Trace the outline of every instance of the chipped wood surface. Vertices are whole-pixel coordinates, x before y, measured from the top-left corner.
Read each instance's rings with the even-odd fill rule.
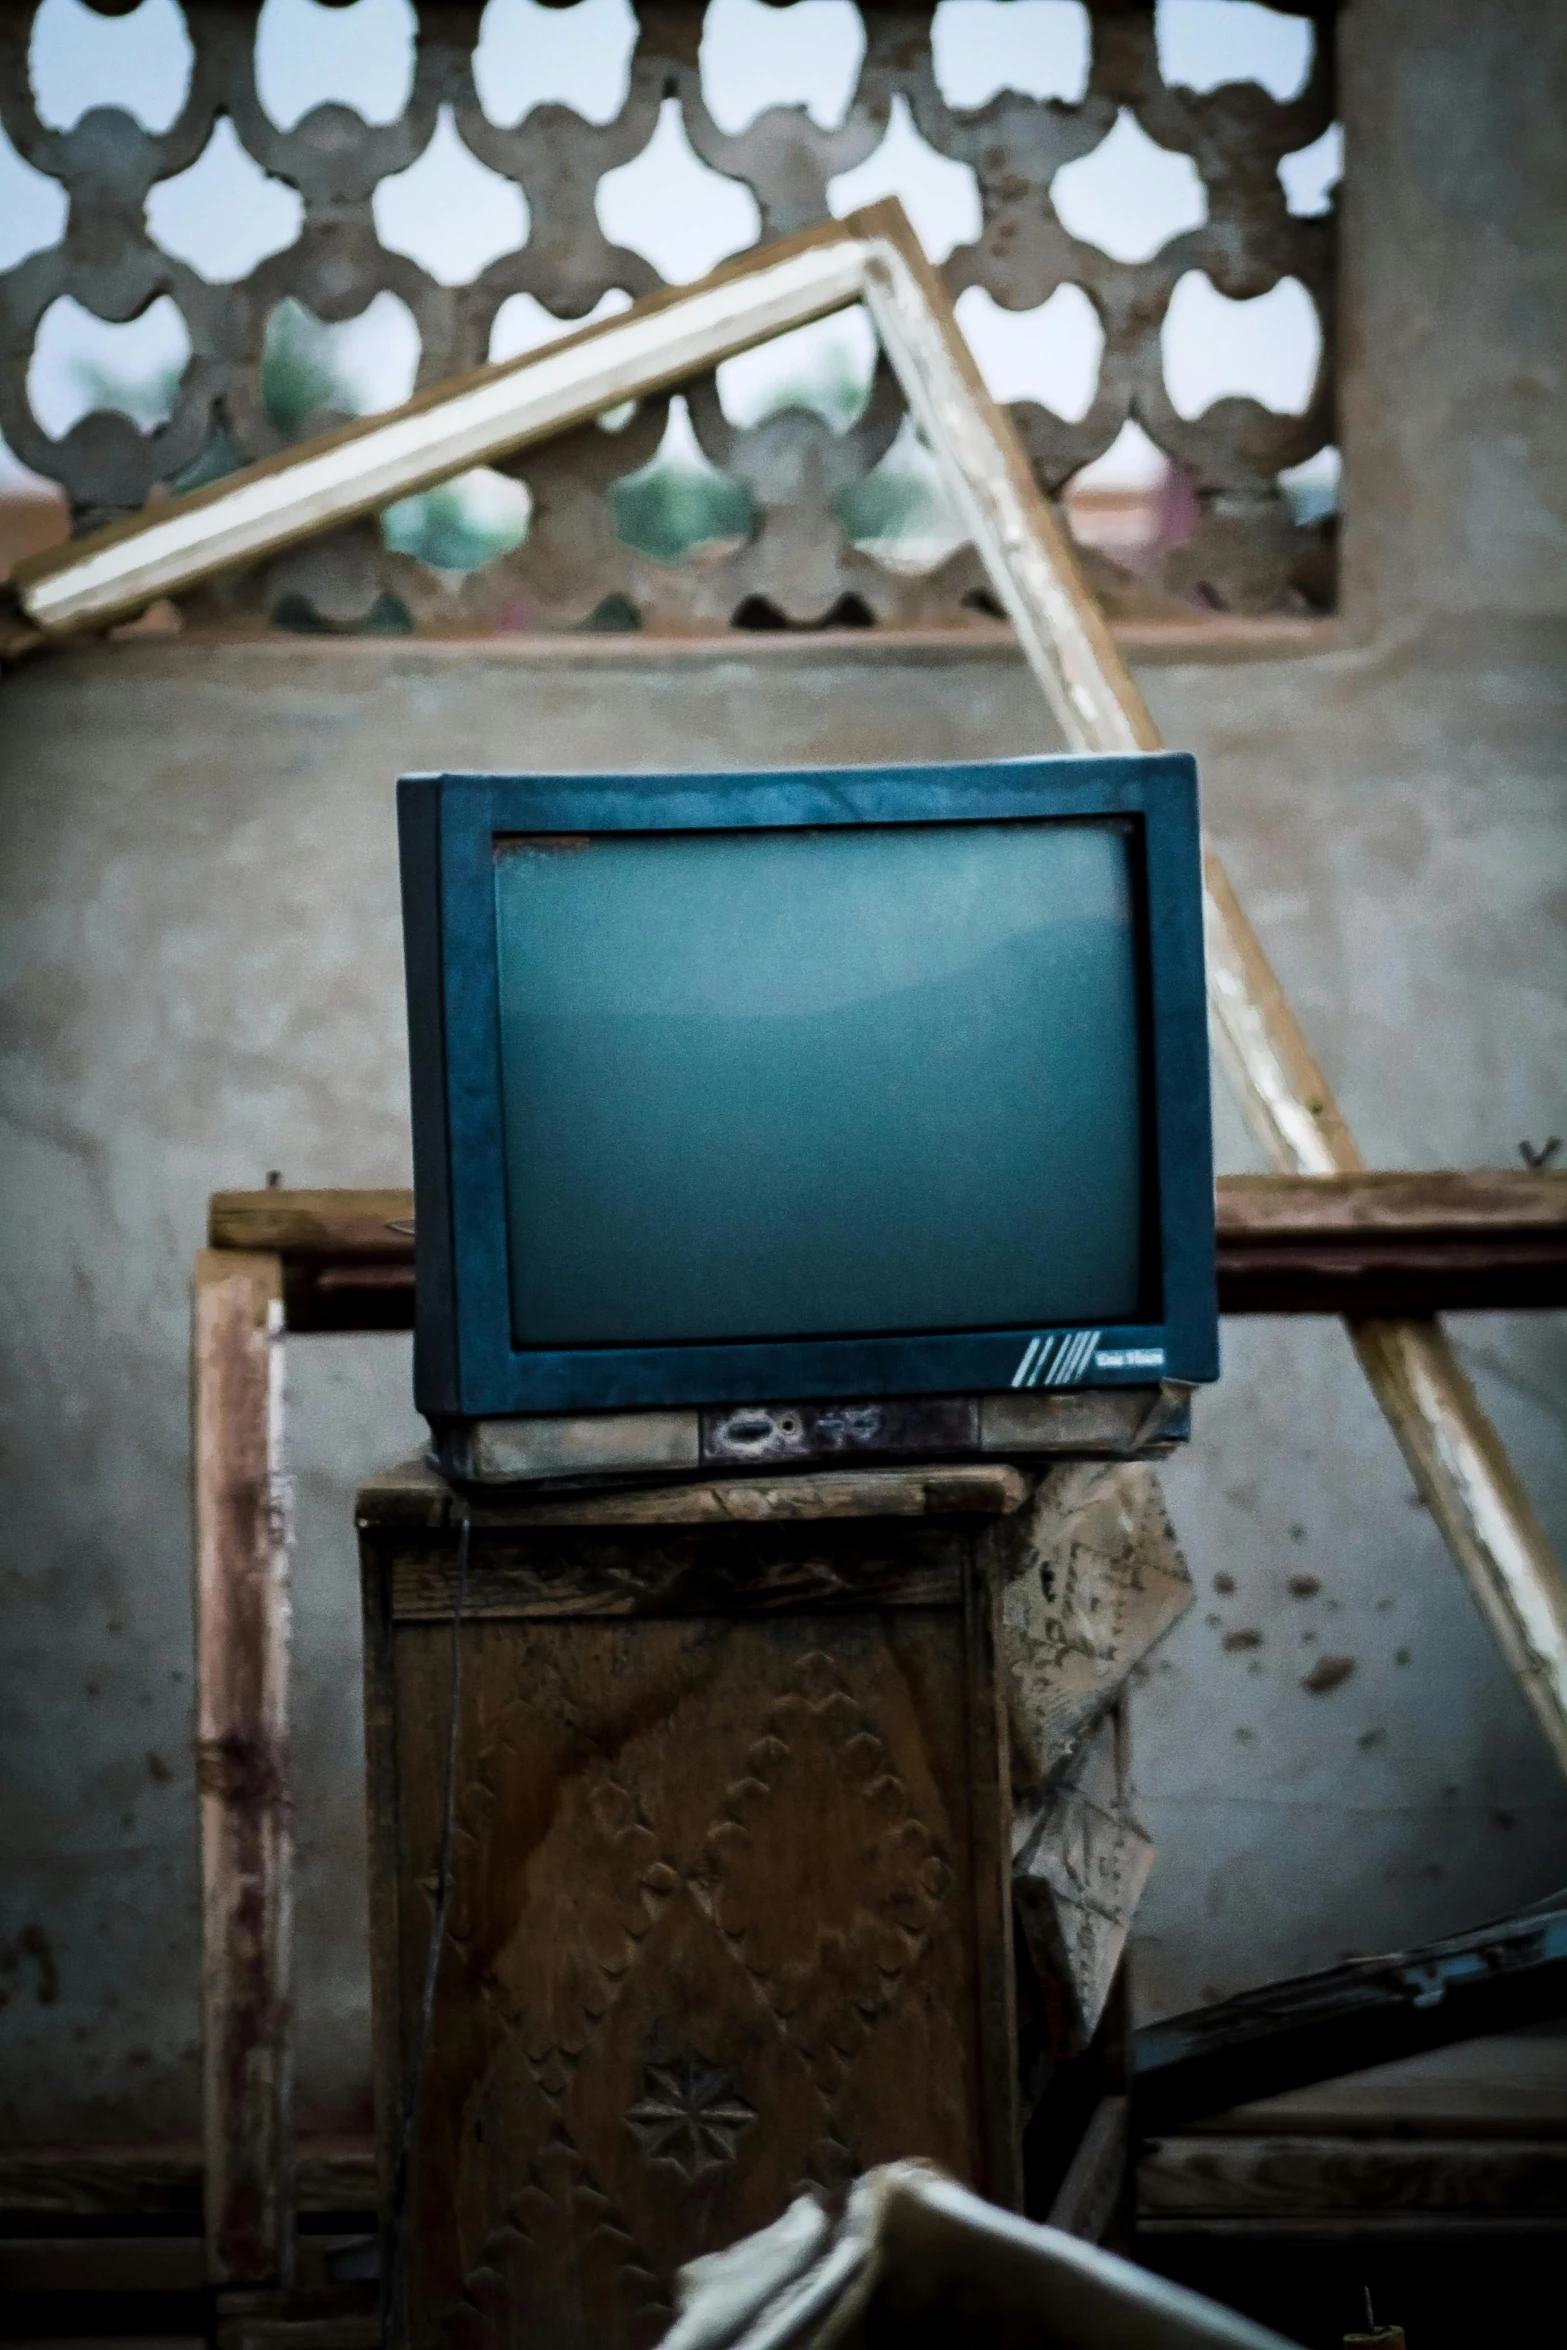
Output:
[[[287,2283],[292,2259],[292,2121],[288,2016],[292,1886],[288,1783],[289,1562],[286,1494],[282,1479],[282,1268],[277,1256],[209,1251],[196,1261],[194,1341],[194,1468],[197,1572],[197,1765],[202,1839],[204,2056],[203,2077],[208,2263],[212,2283]]]
[[[857,1518],[897,1518],[954,1515],[1001,1516],[1019,1510],[1030,1495],[1032,1479],[1007,1463],[921,1464],[908,1468],[837,1470],[626,1487],[611,1486],[532,1498],[469,1495],[464,1501],[428,1462],[416,1456],[367,1481],[360,1489],[360,1505],[380,1524],[440,1527],[462,1512],[480,1526],[490,1519],[506,1527],[671,1526]]]

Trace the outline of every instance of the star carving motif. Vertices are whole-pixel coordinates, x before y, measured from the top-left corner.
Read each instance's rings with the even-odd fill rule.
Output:
[[[689,2050],[670,2060],[644,2065],[641,2098],[626,2113],[626,2125],[645,2161],[670,2161],[687,2179],[735,2160],[738,2141],[756,2119],[755,2109],[737,2092],[738,2067],[711,2065]]]

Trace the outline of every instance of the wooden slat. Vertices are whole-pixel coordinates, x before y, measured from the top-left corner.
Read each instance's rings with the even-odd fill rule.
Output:
[[[161,2144],[31,2146],[0,2149],[0,2211],[19,2233],[21,2221],[136,2220],[189,2216],[199,2229],[203,2195],[202,2151],[198,2144]],[[368,2140],[307,2138],[299,2141],[294,2176],[297,2210],[314,2214],[361,2214],[375,2210],[377,2195],[373,2147]]]
[[[1525,1232],[1567,1234],[1567,1171],[1483,1170],[1398,1171],[1315,1175],[1222,1175],[1217,1182],[1217,1225],[1222,1238],[1236,1245],[1249,1236],[1280,1236],[1290,1240],[1385,1233],[1406,1240],[1469,1233],[1482,1238]]]
[[[1100,752],[1156,750],[1162,741],[1060,526],[1036,483],[1011,421],[990,398],[958,326],[946,290],[900,213],[869,235],[865,299],[913,412],[924,429],[1069,746]],[[1561,1766],[1567,1770],[1567,1581],[1496,1437],[1438,1334],[1420,1326],[1386,1321],[1356,1345],[1360,1360],[1421,1492],[1494,1631],[1505,1624],[1504,1652]],[[1298,1175],[1354,1174],[1365,1163],[1210,841],[1204,849],[1209,1005],[1214,1044],[1253,1135],[1279,1170]]]
[[[1567,1174],[1500,1170],[1220,1177],[1217,1189],[1218,1290],[1221,1313],[1235,1314],[1336,1314],[1358,1319],[1462,1310],[1539,1310],[1567,1305]],[[286,1324],[298,1333],[410,1329],[415,1307],[411,1192],[387,1191],[258,1191],[215,1194],[208,1215],[211,1247],[277,1251],[284,1259]]]
[[[1128,2100],[1122,2095],[1105,2096],[1096,2107],[1050,2209],[1047,2223],[1087,2242],[1101,2243],[1126,2186],[1129,2157]]]
[[[286,2284],[290,2278],[292,2238],[290,2070],[288,2028],[291,1903],[288,1767],[289,1572],[285,1496],[281,1478],[282,1266],[275,1254],[204,1252],[196,1268],[194,1350],[198,1757],[203,1867],[204,2119],[208,2261],[212,2283]]]
[[[1220,1175],[1215,1192],[1219,1243],[1239,1246],[1251,1236],[1305,1243],[1318,1238],[1386,1234],[1407,1241],[1466,1233],[1482,1239],[1515,1233],[1567,1234],[1567,1171],[1495,1170],[1365,1171],[1318,1176]],[[412,1260],[413,1193],[407,1189],[371,1189],[227,1191],[211,1195],[207,1244],[214,1249],[276,1251],[292,1262],[374,1257],[397,1263]]]
[[[832,220],[735,257],[696,286],[662,289],[639,299],[615,317],[563,335],[541,349],[428,388],[395,410],[343,426],[18,564],[8,585],[27,625],[51,637],[104,626],[237,563],[251,562],[483,463],[583,424],[609,406],[668,388],[753,345],[852,303],[860,294],[860,225],[888,209],[878,207],[842,222]],[[25,631],[13,630],[8,653],[25,650]]]
[[[201,2293],[206,2282],[204,2246],[195,2231],[188,2237],[148,2234],[107,2237],[60,2236],[0,2238],[0,2299],[13,2295],[99,2294],[120,2297]]]
[[[1514,1171],[1365,1172],[1338,1176],[1246,1176],[1221,1179],[1218,1189],[1218,1282],[1221,1313],[1341,1313],[1349,1319],[1426,1317],[1447,1310],[1538,1310],[1567,1304],[1567,1174]]]
[[[1287,2136],[1201,2136],[1160,2138],[1141,2151],[1136,2170],[1137,2220],[1207,2219],[1294,2220],[1416,2213],[1567,2220],[1567,2145],[1559,2140],[1421,2140]]]
[[[1189,2130],[1252,2137],[1410,2137],[1482,2139],[1518,2138],[1567,2140],[1567,2031],[1494,2033],[1314,2083],[1204,2117]]]
[[[412,1263],[413,1193],[406,1189],[271,1189],[217,1192],[211,1196],[208,1215],[208,1248],[276,1252],[292,1260],[373,1258]]]
[[[1001,1572],[992,1532],[974,1544],[965,1576],[963,1630],[968,1759],[976,1969],[971,2025],[978,2041],[986,2199],[1008,2210],[1022,2211],[1024,2198],[1013,1907],[1010,1894],[1011,1800],[1007,1714],[1001,1672]]]
[[[202,2184],[201,2150],[196,2144],[167,2145],[22,2147],[0,2150],[0,2212],[63,2221],[82,2218],[189,2215],[199,2226]]]

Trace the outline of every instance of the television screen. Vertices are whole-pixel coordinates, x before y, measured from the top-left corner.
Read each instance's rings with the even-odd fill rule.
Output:
[[[1217,1375],[1213,1205],[1196,777],[1188,756],[1160,754],[730,775],[445,775],[404,778],[399,793],[415,1142],[417,1400],[433,1420],[841,1398],[968,1397],[1020,1388],[1188,1382]]]
[[[1042,822],[515,838],[498,842],[494,868],[511,1323],[517,1346],[581,1347],[1136,1319],[1141,1285],[1143,1052],[1127,831],[1123,823]]]

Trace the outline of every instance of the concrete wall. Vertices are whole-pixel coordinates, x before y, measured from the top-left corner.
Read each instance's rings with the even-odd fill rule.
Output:
[[[932,655],[773,641],[696,656],[605,644],[588,655],[390,645],[109,646],[58,656],[4,682],[0,794],[0,1578],[0,2137],[27,2141],[194,2133],[197,2121],[197,1886],[191,1731],[186,1282],[209,1191],[282,1170],[289,1183],[399,1182],[408,1166],[391,780],[405,766],[732,762],[1029,751],[1051,740],[1026,673],[1005,650]],[[1168,738],[1200,755],[1213,830],[1373,1163],[1495,1165],[1567,1124],[1563,1087],[1562,581],[1555,565],[1567,473],[1536,386],[1559,383],[1566,334],[1555,145],[1567,21],[1548,7],[1356,0],[1347,25],[1354,233],[1347,416],[1353,650],[1292,662],[1150,670],[1144,681]],[[1150,2011],[1495,1912],[1566,1877],[1567,1795],[1331,1326],[1230,1324],[1226,1376],[1167,1486],[1203,1595],[1137,1693],[1137,1777],[1163,1855],[1143,1912],[1138,1983]],[[323,2128],[363,2119],[367,2084],[356,1597],[349,1514],[355,1477],[413,1440],[403,1340],[300,1340],[291,1351],[298,1555],[301,2120]],[[1464,1356],[1560,1546],[1567,1549],[1561,1321],[1495,1317],[1455,1325]],[[1355,1666],[1327,1696],[1299,1686],[1322,1653]],[[1221,1162],[1251,1163],[1233,1113],[1220,1108]]]

